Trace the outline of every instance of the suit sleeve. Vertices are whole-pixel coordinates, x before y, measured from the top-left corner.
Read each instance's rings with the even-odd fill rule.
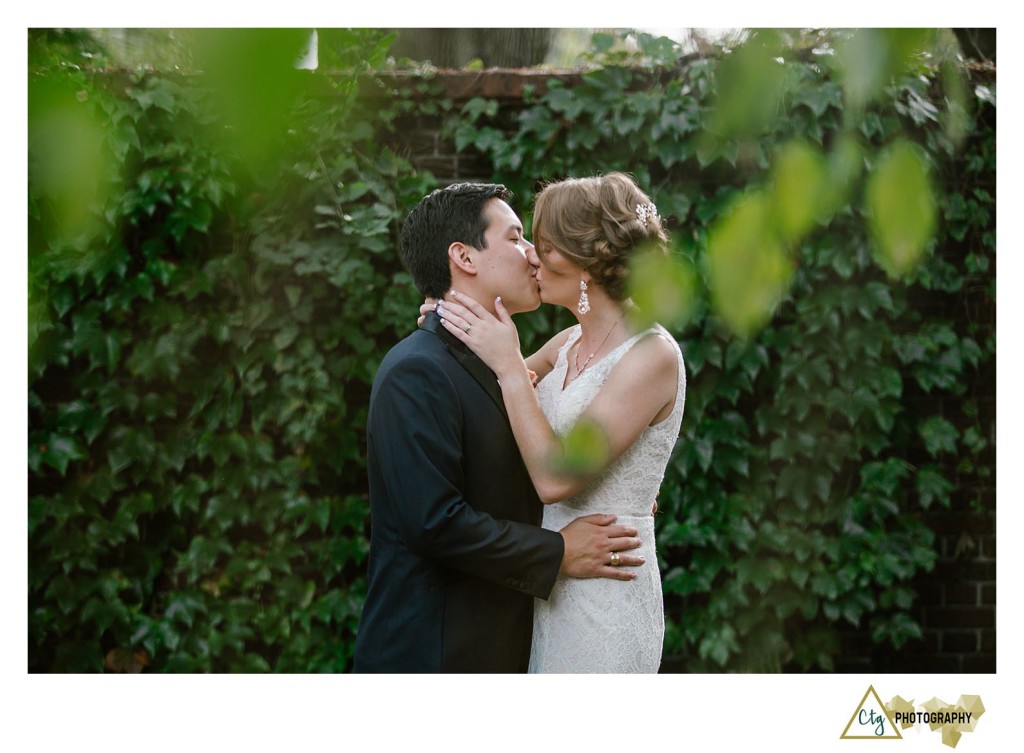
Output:
[[[534,526],[498,519],[475,509],[463,495],[464,482],[462,464],[462,422],[473,417],[464,415],[455,385],[447,374],[428,358],[412,356],[394,365],[378,385],[368,423],[368,435],[400,535],[411,551],[433,561],[540,598],[547,598],[553,586],[563,556],[564,542],[560,534]]]

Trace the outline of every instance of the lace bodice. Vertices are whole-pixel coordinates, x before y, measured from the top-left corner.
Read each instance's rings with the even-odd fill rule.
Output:
[[[576,379],[563,389],[568,363],[567,353],[580,336],[581,330],[577,324],[559,352],[554,369],[538,384],[538,400],[555,433],[565,436],[594,398],[615,365],[642,338],[653,333],[664,335],[673,345],[677,353],[679,373],[676,401],[670,416],[656,425],[647,427],[633,445],[605,471],[601,477],[581,493],[550,508],[559,510],[568,522],[579,515],[600,512],[631,516],[644,516],[650,513],[681,426],[686,384],[683,360],[677,344],[670,334],[660,326],[656,326],[629,339],[589,367]]]
[[[686,379],[683,360],[677,344],[664,328],[657,326],[634,336],[597,361],[563,389],[568,365],[567,353],[582,334],[576,326],[559,352],[554,369],[538,384],[538,400],[554,431],[563,437],[589,405],[622,357],[645,336],[666,336],[677,352],[678,373],[676,401],[668,418],[644,430],[635,442],[598,478],[575,497],[545,507],[543,526],[557,531],[579,516],[595,513],[615,513],[619,522],[635,526],[644,545],[639,551],[647,560],[634,581],[559,578],[549,600],[536,600],[530,672],[590,673],[656,672],[660,666],[664,628],[664,618],[660,574],[655,551],[654,520],[651,512],[678,434],[684,409]]]

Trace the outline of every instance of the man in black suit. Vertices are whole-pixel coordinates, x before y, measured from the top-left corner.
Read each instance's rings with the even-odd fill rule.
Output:
[[[381,362],[371,395],[367,429],[371,527],[368,594],[363,608],[355,649],[355,672],[525,672],[529,663],[534,597],[547,598],[557,576],[635,578],[626,566],[641,565],[639,557],[619,553],[616,567],[610,567],[611,554],[639,547],[636,529],[614,524],[613,516],[593,515],[578,519],[557,533],[539,528],[543,509],[519,454],[495,377],[478,358],[442,327],[432,312],[421,328],[396,345]],[[410,214],[402,230],[402,252],[418,289],[425,297],[440,298],[453,287],[481,302],[493,302],[498,295],[511,313],[536,309],[540,301],[522,225],[507,201],[511,195],[502,185],[459,184],[432,192]]]

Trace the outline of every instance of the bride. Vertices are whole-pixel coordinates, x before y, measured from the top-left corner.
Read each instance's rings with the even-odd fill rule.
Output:
[[[654,522],[651,511],[680,428],[685,394],[685,373],[681,352],[673,337],[659,325],[637,332],[631,324],[625,290],[629,259],[638,248],[668,242],[656,208],[628,175],[616,172],[605,176],[566,180],[546,186],[537,198],[533,223],[534,248],[529,249],[542,301],[572,309],[579,323],[557,335],[523,363],[516,328],[499,298],[495,303],[496,318],[476,301],[455,291],[437,305],[446,329],[472,349],[497,375],[514,435],[533,483],[545,505],[543,527],[557,531],[577,516],[594,512],[611,513],[638,529],[647,566],[638,569],[636,581],[559,578],[548,600],[536,600],[530,672],[657,672],[661,662],[664,620],[660,574],[656,564]],[[608,441],[604,466],[586,477],[567,473],[551,460],[560,456],[562,438],[579,422],[594,424]]]

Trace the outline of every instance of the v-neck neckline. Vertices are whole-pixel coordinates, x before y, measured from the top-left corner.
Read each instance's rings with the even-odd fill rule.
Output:
[[[565,372],[562,376],[561,394],[565,394],[570,387],[580,381],[585,374],[595,369],[595,367],[603,362],[618,350],[632,341],[644,333],[637,333],[621,343],[596,361],[591,362],[584,370],[573,379],[566,384],[566,380],[569,374],[568,353],[571,348],[578,343],[582,336],[582,329],[580,325],[577,325],[577,329],[570,337],[563,348],[562,355],[562,359],[565,363]]]

